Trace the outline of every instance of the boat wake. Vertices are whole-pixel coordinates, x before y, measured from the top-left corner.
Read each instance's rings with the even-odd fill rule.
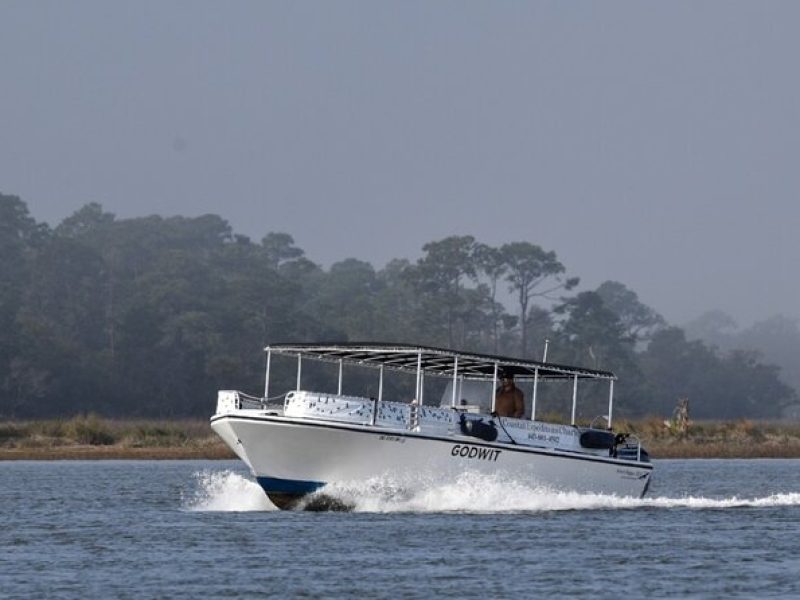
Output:
[[[683,509],[713,510],[743,508],[762,508],[800,506],[800,492],[782,493],[753,498],[739,497],[718,498],[697,496],[638,498],[556,491],[475,473],[465,473],[452,482],[415,481],[411,484],[386,478],[377,478],[358,483],[326,486],[323,492],[310,495],[297,506],[298,510],[341,510],[370,513],[530,513],[587,510]],[[275,509],[257,483],[242,474],[231,471],[205,471],[196,473],[192,492],[184,495],[183,504],[187,510],[216,512],[229,511],[270,511]]]

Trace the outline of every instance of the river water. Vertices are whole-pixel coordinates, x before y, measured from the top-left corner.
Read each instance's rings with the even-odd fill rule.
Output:
[[[557,493],[466,474],[457,485],[429,485],[419,490],[399,490],[389,481],[373,481],[337,492],[356,506],[352,512],[275,512],[243,466],[233,461],[0,462],[0,598],[220,598],[307,597],[412,598],[526,598],[555,596],[576,598],[661,597],[719,598],[800,597],[800,460],[665,460],[656,462],[655,480],[645,500]]]

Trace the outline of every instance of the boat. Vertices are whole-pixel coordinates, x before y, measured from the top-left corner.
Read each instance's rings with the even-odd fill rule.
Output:
[[[611,372],[419,345],[374,343],[285,343],[266,347],[266,373],[263,397],[234,390],[219,390],[211,427],[248,467],[272,503],[282,509],[302,508],[310,497],[324,497],[327,490],[388,477],[399,485],[419,486],[431,482],[456,481],[465,471],[488,477],[502,477],[546,490],[642,497],[646,493],[654,467],[637,436],[611,430],[615,375]],[[544,389],[555,381],[571,395],[571,417],[568,424],[537,420],[537,399],[541,405]],[[608,384],[607,413],[582,426],[576,422],[579,383]],[[501,377],[511,377],[529,400],[524,418],[497,415],[494,393]],[[270,385],[289,388],[270,398]],[[345,380],[359,390],[344,393]],[[276,362],[282,362],[282,373],[276,373]]]

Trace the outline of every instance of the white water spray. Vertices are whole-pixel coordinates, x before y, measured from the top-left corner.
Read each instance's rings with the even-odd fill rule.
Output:
[[[556,491],[510,480],[473,473],[464,473],[454,481],[444,482],[418,480],[413,482],[399,481],[388,478],[375,478],[361,482],[326,486],[321,493],[356,512],[381,513],[534,513],[560,511],[596,510],[670,509],[679,508],[704,510],[713,509],[755,508],[800,506],[800,492],[782,493],[752,498],[664,497],[638,498]],[[205,471],[195,474],[195,490],[183,503],[189,510],[206,511],[267,511],[275,509],[257,483],[238,473],[230,471],[213,472]],[[321,494],[313,494],[303,505],[313,503]]]
[[[231,471],[203,471],[194,474],[195,479],[192,492],[184,495],[183,504],[186,509],[194,511],[225,512],[239,512],[276,510],[257,483],[239,473]]]

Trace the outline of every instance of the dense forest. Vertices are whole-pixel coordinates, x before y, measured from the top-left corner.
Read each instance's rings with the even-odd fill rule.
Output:
[[[780,378],[796,390],[800,390],[800,325],[797,320],[783,315],[774,315],[759,321],[745,328],[741,328],[731,316],[719,310],[711,310],[684,325],[688,338],[702,340],[725,352],[729,352],[735,349],[744,349],[756,352],[765,360],[780,367]]]
[[[540,359],[545,338],[550,340],[548,361],[615,371],[620,378],[614,392],[617,411],[627,416],[670,415],[678,398],[690,398],[693,418],[777,418],[797,402],[795,391],[779,378],[779,367],[763,362],[760,354],[692,339],[641,302],[633,290],[609,280],[592,291],[577,291],[579,281],[553,252],[527,241],[511,241],[499,247],[488,246],[465,234],[426,243],[418,260],[395,259],[381,269],[354,257],[324,268],[310,260],[287,233],[268,233],[258,242],[237,233],[219,216],[117,219],[97,204],[88,204],[53,228],[30,217],[27,205],[18,197],[0,194],[0,417],[47,417],[89,412],[112,416],[208,416],[213,410],[217,388],[260,391],[265,361],[261,350],[267,343],[285,341],[395,341]]]

